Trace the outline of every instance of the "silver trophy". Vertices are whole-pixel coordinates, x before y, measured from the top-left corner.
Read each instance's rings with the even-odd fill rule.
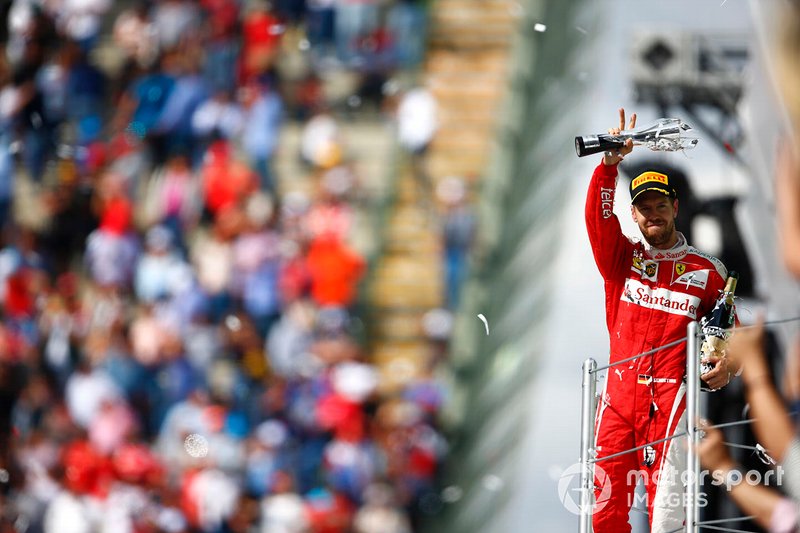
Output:
[[[575,137],[575,148],[579,157],[621,148],[628,139],[632,139],[634,145],[643,145],[654,151],[675,151],[693,148],[697,145],[698,139],[686,136],[685,133],[692,131],[691,127],[678,118],[661,118],[649,127],[630,130],[623,130],[618,135],[606,134],[589,135]]]

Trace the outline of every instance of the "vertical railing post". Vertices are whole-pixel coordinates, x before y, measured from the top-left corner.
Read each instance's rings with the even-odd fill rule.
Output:
[[[583,362],[581,425],[581,453],[580,458],[581,470],[580,533],[592,533],[592,512],[594,500],[594,467],[592,453],[594,445],[595,398],[596,394],[596,374],[597,364],[594,359],[590,358]]]
[[[697,533],[699,518],[698,502],[699,494],[699,459],[694,449],[699,441],[696,425],[700,415],[699,390],[699,345],[698,326],[697,322],[691,322],[687,327],[686,408],[686,418],[688,439],[687,454],[687,469],[688,481],[686,497],[686,533]]]

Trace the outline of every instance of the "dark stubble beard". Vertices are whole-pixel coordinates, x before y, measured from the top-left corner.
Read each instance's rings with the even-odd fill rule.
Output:
[[[666,223],[666,225],[658,228],[659,231],[654,235],[649,235],[645,230],[648,228],[640,228],[645,239],[651,247],[659,248],[665,245],[672,240],[675,234],[675,224],[673,220]]]

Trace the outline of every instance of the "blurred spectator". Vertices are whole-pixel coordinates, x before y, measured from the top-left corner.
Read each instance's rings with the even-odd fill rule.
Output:
[[[392,4],[387,15],[387,27],[392,39],[396,64],[402,67],[412,67],[422,60],[424,53],[426,26],[425,7],[423,2],[419,0],[399,0]]]
[[[199,181],[192,171],[186,154],[177,152],[171,155],[165,165],[157,169],[150,178],[142,185],[140,195],[140,206],[143,212],[142,221],[145,226],[161,224],[171,233],[169,237],[180,251],[184,251],[186,246],[183,236],[193,229],[200,216],[201,206],[199,196],[200,192]]]
[[[234,479],[220,470],[213,467],[189,472],[184,477],[181,493],[181,507],[187,518],[190,525],[204,532],[213,533],[217,532],[225,520],[234,513],[239,497],[240,489]]]
[[[94,46],[99,36],[103,16],[111,6],[111,0],[61,0],[59,7],[59,25],[67,36],[80,44],[81,48],[86,51],[91,50]]]
[[[232,145],[223,140],[217,140],[208,149],[201,170],[203,194],[205,207],[211,214],[216,216],[227,209],[229,213],[228,218],[232,220],[237,204],[257,187],[257,178],[249,167],[234,157]]]
[[[160,50],[171,51],[191,36],[192,31],[200,26],[200,12],[196,3],[189,0],[160,0],[153,6],[152,20],[155,28]]]
[[[344,533],[350,530],[355,506],[342,494],[328,488],[318,487],[305,494],[306,510],[313,533]]]
[[[137,139],[144,139],[156,126],[161,117],[162,112],[175,85],[176,63],[178,57],[174,54],[167,53],[162,55],[158,63],[151,66],[135,79],[121,98],[119,104],[115,119],[114,130],[118,132],[123,131]]]
[[[268,354],[271,368],[277,375],[287,378],[299,378],[306,374],[307,369],[313,364],[309,359],[308,351],[312,341],[312,331],[314,319],[312,305],[306,302],[296,301],[288,306],[280,319],[271,329],[268,337],[266,353]]]
[[[743,379],[757,437],[771,456],[779,463],[783,485],[791,500],[785,498],[771,488],[754,484],[749,481],[736,483],[729,490],[730,497],[749,515],[753,515],[758,523],[772,532],[795,532],[800,526],[800,513],[797,508],[800,497],[800,443],[779,394],[773,385],[763,346],[763,323],[748,331],[737,331],[728,349],[728,356],[743,364]],[[700,426],[706,434],[698,450],[701,463],[719,479],[727,479],[730,472],[739,471],[739,467],[728,453],[722,432],[703,421]]]
[[[109,201],[103,211],[100,226],[88,236],[86,247],[86,263],[92,279],[101,286],[126,288],[130,285],[139,252],[138,240],[131,229],[132,209],[129,201],[124,198],[116,198]]]
[[[234,266],[238,282],[237,293],[241,295],[243,308],[254,322],[259,335],[264,337],[280,315],[281,305],[279,290],[280,258],[280,235],[269,226],[272,216],[272,205],[268,197],[261,195],[252,195],[248,202],[243,230],[236,239],[233,246]]]
[[[342,161],[342,142],[338,124],[334,117],[328,111],[320,110],[305,124],[302,135],[300,154],[302,160],[313,167],[327,169],[334,167]]]
[[[284,111],[282,102],[275,89],[265,85],[258,85],[248,90],[245,105],[245,124],[242,135],[243,146],[253,167],[260,177],[261,190],[271,193],[275,192],[276,186],[272,168],[272,160],[278,144],[279,131],[283,120]]]
[[[336,3],[335,18],[335,31],[338,59],[346,64],[356,66],[364,62],[363,53],[368,51],[364,44],[374,47],[374,43],[364,43],[364,39],[375,32],[379,26],[379,4],[373,0],[358,1],[354,0],[343,0]]]
[[[134,287],[135,293],[138,299],[146,303],[152,303],[168,296],[171,288],[175,283],[174,279],[182,274],[184,264],[172,243],[174,234],[164,226],[154,226],[147,232],[145,240],[145,249],[138,262],[136,267]]]
[[[412,170],[420,191],[418,196],[421,200],[429,202],[433,192],[430,178],[425,167],[425,155],[437,129],[437,108],[435,99],[431,92],[425,87],[415,87],[404,93],[399,102],[397,112],[398,139],[401,145],[411,155]]]
[[[174,87],[165,101],[164,106],[152,133],[160,138],[159,142],[164,146],[163,151],[168,155],[177,155],[188,154],[193,155],[196,160],[201,153],[192,143],[194,120],[197,111],[207,100],[210,92],[207,82],[201,74],[199,57],[201,53],[200,49],[190,48],[176,60]],[[205,135],[205,131],[200,134]]]
[[[307,19],[307,35],[313,50],[316,56],[317,61],[321,61],[333,56],[335,40],[335,0],[308,0],[307,5],[308,12]]]
[[[13,196],[15,177],[17,171],[14,152],[13,153],[11,136],[8,134],[7,123],[4,119],[3,101],[5,92],[0,92],[0,126],[3,132],[0,136],[0,233],[4,230],[10,217],[13,203]]]
[[[277,16],[273,13],[269,2],[265,0],[253,0],[248,3],[244,17],[242,27],[243,37],[239,81],[241,86],[249,86],[254,83],[270,81],[264,78],[274,65],[282,36],[286,27],[278,20]]]
[[[358,254],[349,248],[341,241],[330,235],[322,235],[314,240],[310,245],[307,257],[311,284],[311,294],[317,304],[324,306],[337,306],[350,307],[354,302],[356,287],[365,269],[365,262]]]
[[[240,2],[236,0],[202,0],[202,4],[206,11],[209,37],[205,47],[206,57],[204,76],[213,91],[230,91],[235,88],[240,47],[237,38],[237,34],[239,27]]]
[[[476,215],[468,204],[466,186],[462,179],[455,177],[447,177],[437,187],[437,196],[444,207],[443,224],[444,257],[445,269],[446,301],[449,309],[453,310],[457,309],[460,301],[460,292],[467,275],[469,253],[472,247],[477,224]]]
[[[123,53],[126,61],[123,70],[132,70],[134,66],[143,69],[148,68],[157,58],[158,48],[157,29],[149,16],[150,0],[138,0],[130,8],[120,12],[114,24],[113,31],[113,37],[116,44]]]
[[[87,361],[83,359],[79,363],[75,371],[66,382],[65,397],[70,416],[74,422],[83,428],[89,428],[106,403],[113,403],[122,399],[122,393],[104,370],[97,368],[92,369]]]
[[[759,525],[775,533],[795,532],[800,530],[800,437],[782,398],[774,384],[765,352],[763,317],[756,325],[744,331],[736,331],[728,348],[728,356],[742,364],[746,397],[750,410],[754,433],[781,470],[782,488],[787,498],[771,488],[752,484],[748,479],[735,485],[729,492],[732,499],[744,512],[753,516]],[[782,84],[781,88],[792,120],[794,142],[783,142],[776,166],[775,193],[781,250],[786,268],[796,277],[800,278],[800,157],[800,146],[797,142],[800,120],[797,97],[800,84],[796,69],[786,67],[794,62],[800,37],[800,12],[796,6],[785,6],[779,36],[778,61]],[[729,479],[729,474],[739,468],[729,455],[720,430],[709,427],[709,422],[704,421],[699,425],[707,434],[697,449],[703,467],[717,472],[719,479]],[[787,366],[796,370],[798,353],[796,349],[789,357],[794,358]],[[797,375],[790,377],[790,382],[796,382]],[[796,396],[790,400],[797,402]]]
[[[302,497],[294,491],[294,483],[290,475],[283,471],[277,471],[274,476],[272,494],[262,499],[262,518],[259,533],[304,533],[308,531],[309,526]]]
[[[353,187],[355,178],[351,169],[345,166],[337,166],[325,172],[321,179],[319,199],[316,205],[312,207],[306,216],[307,232],[311,239],[322,237],[327,237],[342,241],[348,240],[353,225],[354,211],[351,205],[347,201],[347,195]]]
[[[389,485],[382,483],[373,483],[365,490],[365,505],[360,508],[356,515],[354,522],[354,532],[359,533],[412,533],[411,524],[404,510],[398,506],[393,489]]]
[[[238,137],[244,128],[245,118],[243,109],[235,100],[230,91],[218,90],[211,99],[207,100],[197,108],[192,117],[192,126],[195,136],[202,141],[208,142],[218,139],[230,140]]]

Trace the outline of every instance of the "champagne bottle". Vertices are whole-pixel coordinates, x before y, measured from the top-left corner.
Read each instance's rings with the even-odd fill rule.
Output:
[[[731,331],[735,322],[735,314],[734,295],[738,279],[738,273],[731,271],[728,276],[725,287],[718,299],[713,310],[706,316],[702,318],[700,322],[703,339],[700,351],[701,358],[700,367],[701,376],[714,368],[708,361],[709,357],[723,357]]]

